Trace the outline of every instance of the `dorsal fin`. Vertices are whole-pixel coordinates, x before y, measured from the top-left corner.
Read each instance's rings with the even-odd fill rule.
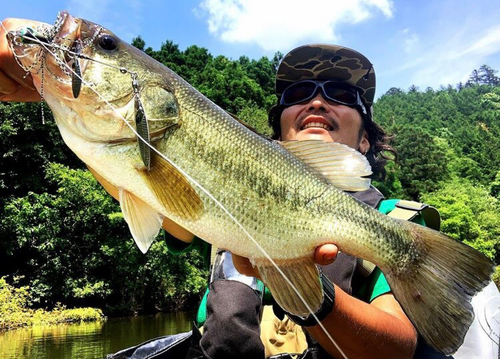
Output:
[[[281,145],[311,167],[329,181],[333,185],[338,188],[347,191],[363,191],[369,188],[371,182],[369,178],[364,178],[372,174],[371,167],[366,157],[361,154],[349,146],[333,142],[325,142],[321,140],[304,140],[300,141],[284,141],[280,142]]]

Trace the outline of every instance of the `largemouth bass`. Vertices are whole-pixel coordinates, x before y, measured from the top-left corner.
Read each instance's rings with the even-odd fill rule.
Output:
[[[279,144],[261,137],[239,123],[170,70],[99,25],[61,13],[55,25],[35,30],[26,29],[8,34],[11,46],[20,64],[32,74],[35,84],[52,110],[64,141],[90,168],[119,189],[121,209],[139,249],[146,252],[160,228],[164,216],[208,242],[250,259],[281,306],[292,313],[305,316],[320,307],[322,291],[312,253],[318,245],[333,241],[343,252],[374,262],[384,273],[394,294],[420,334],[433,346],[446,354],[454,353],[460,345],[473,319],[470,299],[489,282],[493,267],[491,262],[479,252],[436,231],[408,222],[388,217],[348,196],[343,190],[361,190],[370,184],[363,177],[370,173],[367,162],[359,153],[344,146],[314,141],[295,142]],[[304,301],[300,299],[289,283],[296,289]]]

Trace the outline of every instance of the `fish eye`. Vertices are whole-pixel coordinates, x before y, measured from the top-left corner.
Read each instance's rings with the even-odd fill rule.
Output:
[[[109,51],[115,50],[118,46],[118,42],[117,42],[116,38],[113,37],[107,34],[104,34],[99,38],[97,43],[100,48],[104,50]]]

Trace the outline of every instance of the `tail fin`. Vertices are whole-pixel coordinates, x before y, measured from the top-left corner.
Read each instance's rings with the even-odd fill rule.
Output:
[[[470,302],[473,296],[489,283],[493,268],[492,262],[481,253],[437,231],[408,222],[401,222],[409,227],[409,231],[417,242],[424,248],[418,262],[418,267],[413,271],[398,275],[389,272],[385,274],[394,294],[419,333],[431,346],[447,355],[454,353],[462,344],[468,329],[475,317]]]

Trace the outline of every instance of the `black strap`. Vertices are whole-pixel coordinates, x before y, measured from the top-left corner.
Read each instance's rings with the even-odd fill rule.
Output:
[[[306,318],[302,318],[287,312],[287,316],[297,324],[304,327],[313,326],[317,325],[318,321],[322,321],[327,315],[331,313],[334,307],[335,299],[335,287],[322,271],[320,271],[320,279],[322,284],[323,290],[323,302],[320,308],[314,315],[310,315]]]

